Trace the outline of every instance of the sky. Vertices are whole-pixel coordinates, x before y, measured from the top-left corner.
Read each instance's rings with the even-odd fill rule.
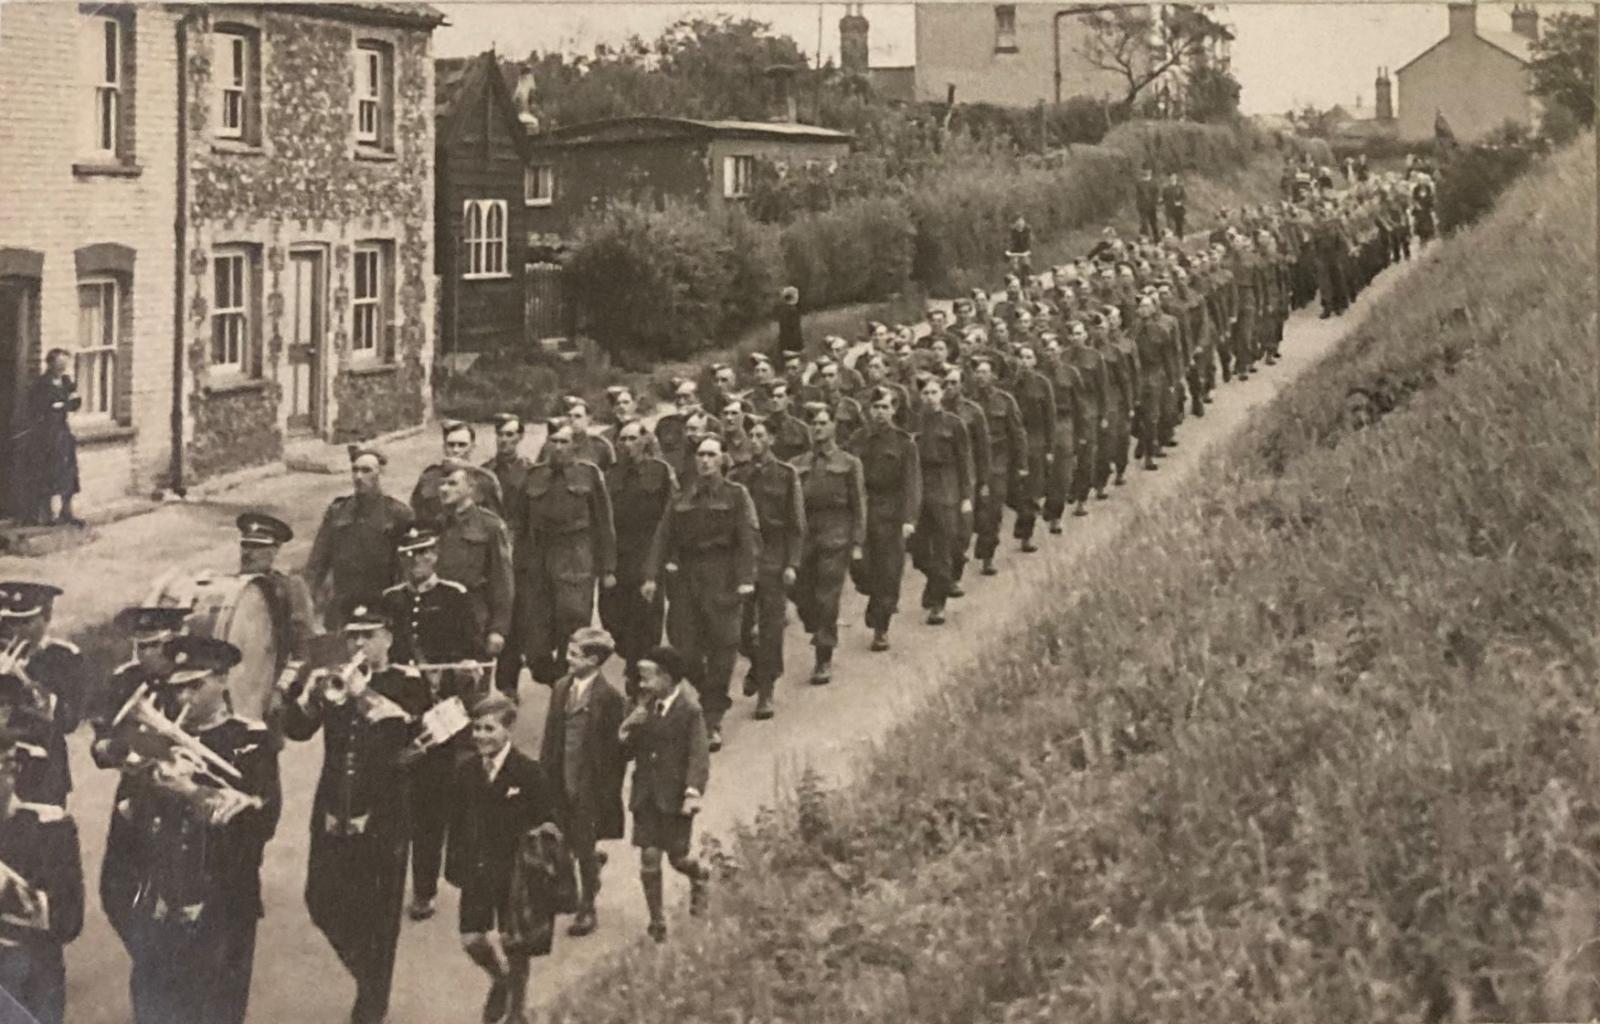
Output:
[[[1309,0],[1301,3],[1235,3],[1218,7],[1219,18],[1234,27],[1233,69],[1242,86],[1241,106],[1246,113],[1279,113],[1308,104],[1372,107],[1377,67],[1398,68],[1445,34],[1447,16],[1445,3],[1337,3],[1330,0]],[[838,22],[846,10],[841,3],[687,4],[676,2],[539,3],[522,0],[488,2],[437,2],[451,23],[435,33],[436,54],[443,56],[471,55],[492,46],[502,53],[519,56],[534,50],[588,52],[598,43],[618,43],[634,33],[649,40],[681,16],[724,14],[767,21],[776,32],[792,36],[807,54],[817,54],[821,13],[820,49],[823,59],[838,58]],[[876,67],[914,63],[914,13],[912,4],[866,3],[871,63]],[[1510,30],[1510,4],[1481,4],[1478,23],[1484,28]],[[1545,18],[1558,5],[1540,4]]]

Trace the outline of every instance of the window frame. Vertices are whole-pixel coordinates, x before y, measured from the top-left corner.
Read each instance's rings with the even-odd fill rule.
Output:
[[[756,166],[756,158],[754,154],[729,154],[724,159],[724,180],[723,196],[728,199],[747,199],[751,194],[754,183]]]
[[[995,26],[995,37],[994,50],[998,53],[1019,53],[1016,22],[1017,4],[1000,4],[994,6]]]
[[[210,312],[211,334],[208,349],[209,367],[223,375],[244,378],[255,378],[253,335],[255,325],[254,310],[254,254],[247,246],[224,246],[213,248],[211,263],[212,308]],[[225,305],[218,284],[219,263],[238,261],[238,281],[229,285],[237,288],[239,295],[229,297],[238,303]],[[222,340],[222,323],[238,324],[237,339]],[[220,339],[224,355],[237,355],[237,359],[218,359]],[[227,351],[236,345],[237,353]]]
[[[356,243],[352,250],[351,327],[349,351],[353,362],[380,362],[384,352],[385,317],[384,286],[388,278],[384,249],[380,244],[372,242]],[[362,264],[370,260],[372,267],[368,274],[371,295],[364,295],[362,287]],[[370,346],[362,343],[365,335],[370,335]],[[363,314],[368,314],[365,318],[367,330],[363,330]]]
[[[112,13],[97,13],[89,16],[90,23],[98,25],[99,52],[98,73],[90,85],[93,97],[91,129],[88,151],[90,155],[103,160],[114,161],[123,156],[123,126],[125,114],[124,94],[126,82],[125,69],[127,31],[123,19]]]
[[[211,135],[218,140],[253,146],[260,144],[261,105],[260,78],[261,64],[259,31],[249,24],[223,23],[213,27],[213,61],[211,85],[214,115]],[[238,96],[238,124],[228,125],[229,96]],[[225,43],[228,53],[226,67],[217,58]]]
[[[552,205],[555,192],[555,169],[553,164],[532,164],[524,167],[524,202],[527,207],[548,207]]]
[[[463,264],[461,276],[463,280],[482,280],[503,279],[511,276],[508,265],[509,215],[508,203],[502,199],[468,199],[463,201],[462,222]],[[499,223],[497,232],[493,223],[497,215]]]
[[[119,275],[108,273],[93,273],[80,276],[77,282],[79,318],[78,342],[72,350],[73,362],[73,376],[84,404],[70,415],[73,422],[88,425],[112,425],[118,422],[119,350],[124,341],[122,318],[124,283]],[[101,344],[90,346],[83,345],[83,291],[87,288],[101,289],[100,310],[104,321],[101,332],[109,331],[110,339],[107,344],[102,333]],[[84,373],[80,366],[87,356],[97,364],[103,363],[109,367],[103,377]],[[93,392],[85,387],[87,381],[96,382]],[[90,402],[98,395],[99,403]],[[109,301],[104,295],[109,289]]]
[[[352,95],[352,126],[355,145],[360,152],[389,154],[395,152],[394,117],[395,89],[394,85],[395,46],[382,38],[357,38],[354,49],[354,77]],[[363,127],[364,115],[370,104],[372,122],[370,128]]]

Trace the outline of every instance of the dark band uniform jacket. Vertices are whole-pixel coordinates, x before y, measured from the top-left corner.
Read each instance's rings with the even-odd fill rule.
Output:
[[[386,493],[344,495],[332,501],[317,532],[303,575],[316,598],[327,611],[326,621],[329,628],[340,628],[351,609],[359,605],[375,606],[384,590],[395,581],[398,566],[392,537],[413,521],[412,509]]]
[[[553,690],[541,746],[540,761],[558,809],[558,820],[565,823],[580,815],[594,823],[596,840],[619,839],[625,834],[621,788],[626,766],[617,734],[626,712],[626,700],[601,672],[586,687],[580,703],[573,700],[574,677],[570,674],[559,679]]]
[[[305,703],[288,702],[284,716],[284,735],[295,741],[308,741],[321,729],[325,753],[312,807],[305,899],[313,923],[328,939],[341,962],[357,981],[360,1024],[380,1020],[388,1002],[406,880],[409,840],[408,773],[398,760],[417,730],[415,721],[428,708],[428,687],[415,667],[391,665],[373,674],[367,692],[334,705],[316,694]]]
[[[17,917],[16,895],[8,891],[0,900],[0,987],[40,1024],[63,1024],[65,991],[64,946],[78,937],[83,923],[85,896],[78,835],[74,820],[57,806],[17,802],[9,819],[0,820],[0,862],[21,877],[36,893],[43,894],[47,912],[42,923]]]
[[[65,737],[77,728],[86,694],[86,662],[76,646],[67,641],[46,638],[26,662],[26,673],[40,687],[39,691],[30,690],[20,679],[11,675],[0,677],[0,718],[26,749],[19,752],[21,764],[16,787],[19,800],[64,806],[72,787]]]

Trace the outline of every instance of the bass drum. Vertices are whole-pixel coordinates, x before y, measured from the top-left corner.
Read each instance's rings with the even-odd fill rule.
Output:
[[[287,652],[280,649],[279,640],[288,611],[278,606],[266,581],[258,575],[227,575],[193,574],[176,571],[158,580],[146,602],[146,606],[190,608],[187,632],[227,641],[241,650],[241,662],[228,673],[227,684],[235,713],[250,720],[265,722],[274,685],[286,661]]]

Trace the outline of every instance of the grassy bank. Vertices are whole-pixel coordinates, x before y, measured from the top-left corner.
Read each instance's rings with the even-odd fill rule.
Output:
[[[1285,1021],[1585,1018],[1596,1011],[1594,930],[1600,906],[1600,732],[1591,691],[1600,663],[1593,622],[1600,529],[1593,433],[1596,393],[1593,140],[1536,169],[1482,224],[1449,241],[1329,360],[1280,398],[1181,503],[1141,516],[1124,544],[1090,562],[1079,586],[954,676],[943,698],[888,736],[850,789],[829,795],[807,786],[739,839],[715,917],[658,954],[641,951],[601,971],[552,1011],[552,1020],[655,1021]],[[1352,388],[1384,397],[1347,403]]]
[[[736,362],[756,350],[772,352],[776,347],[776,327],[769,321],[738,332],[736,336],[686,359],[666,360],[646,372],[618,367],[597,344],[585,343],[576,359],[567,362],[546,355],[484,363],[473,371],[437,380],[435,397],[438,416],[484,422],[497,411],[518,411],[528,416],[548,416],[558,395],[570,393],[583,394],[602,409],[605,389],[614,384],[629,384],[647,403],[668,396],[672,377],[695,375],[712,362]],[[1214,223],[1220,210],[1277,199],[1282,157],[1276,149],[1265,149],[1238,167],[1217,169],[1205,176],[1191,175],[1186,178],[1190,229]],[[867,321],[901,322],[919,320],[928,294],[914,283],[906,292],[890,299],[810,311],[804,315],[804,330],[814,349],[830,333],[859,339]],[[1040,269],[1087,251],[1107,222],[1113,224],[1126,236],[1137,235],[1138,221],[1130,203],[1114,208],[1106,219],[1049,236],[1037,233],[1036,267]],[[954,272],[948,294],[963,293],[973,287],[994,288],[1008,271],[1001,260],[987,260]]]

